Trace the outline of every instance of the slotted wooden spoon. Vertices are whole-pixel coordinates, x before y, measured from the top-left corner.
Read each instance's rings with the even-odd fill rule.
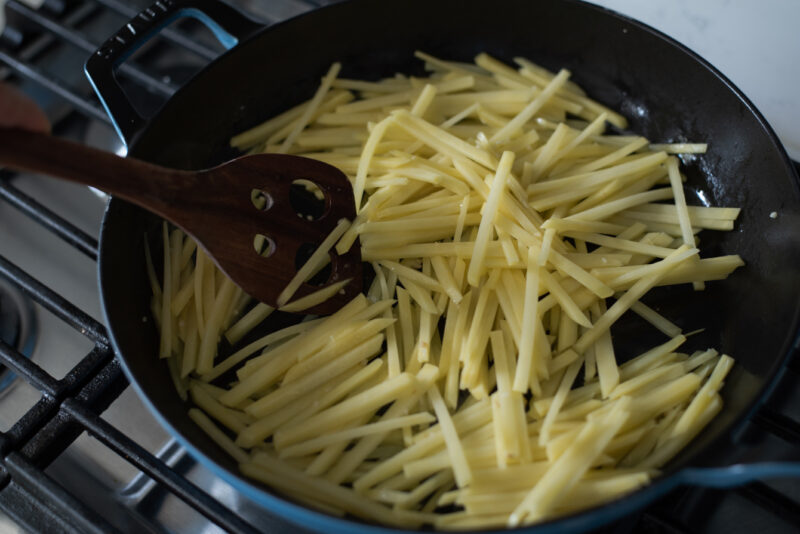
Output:
[[[244,156],[210,169],[195,171],[185,171],[166,168],[131,158],[124,158],[49,135],[0,127],[0,165],[48,175],[92,186],[136,204],[170,221],[192,236],[223,271],[248,294],[267,304],[275,306],[279,295],[296,273],[298,253],[322,242],[342,218],[355,219],[355,208],[351,184],[345,175],[333,166],[303,157],[272,154]],[[294,295],[295,300],[339,281],[350,280],[338,294],[303,313],[326,314],[335,312],[360,292],[362,283],[360,246],[356,243],[343,256],[331,251],[331,276],[320,286],[303,284]],[[315,183],[324,196],[324,207],[321,215],[316,218],[297,212],[290,201],[290,189],[299,180]]]

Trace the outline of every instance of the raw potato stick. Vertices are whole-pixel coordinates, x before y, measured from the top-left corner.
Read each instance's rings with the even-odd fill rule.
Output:
[[[542,518],[549,509],[572,487],[619,430],[628,418],[631,405],[630,398],[624,398],[616,402],[606,416],[601,419],[587,423],[570,447],[551,466],[522,502],[509,517],[508,524],[513,527],[523,522],[533,522]]]
[[[277,300],[277,304],[279,308],[283,307],[289,301],[301,284],[307,281],[316,272],[323,261],[328,258],[328,252],[350,226],[350,222],[343,218],[312,254],[303,266],[297,271],[295,275],[279,295]]]
[[[482,52],[470,63],[448,61],[418,52],[430,74],[422,77],[397,76],[371,81],[338,78],[340,66],[334,63],[311,99],[230,140],[240,150],[295,153],[335,165],[352,180],[356,219],[340,222],[281,293],[279,310],[256,302],[239,315],[248,300],[182,232],[163,226],[163,249],[145,250],[152,309],[160,333],[159,348],[179,395],[189,395],[190,416],[210,438],[238,462],[243,474],[319,511],[404,528],[490,528],[535,523],[597,505],[642,487],[722,409],[719,392],[734,361],[680,333],[704,328],[639,300],[658,285],[708,282],[726,277],[744,263],[737,255],[706,257],[700,250],[704,232],[735,229],[738,207],[687,206],[678,160],[671,153],[702,153],[706,143],[659,144],[639,136],[607,134],[606,123],[627,129],[626,118],[589,98],[564,69],[555,74],[521,57],[511,66]],[[325,265],[331,249],[343,253],[355,245],[376,273],[367,290],[330,317],[288,320],[288,314],[330,298],[341,286],[334,285],[298,298],[297,289]],[[626,362],[610,329],[628,310],[645,318],[640,335],[652,348]]]

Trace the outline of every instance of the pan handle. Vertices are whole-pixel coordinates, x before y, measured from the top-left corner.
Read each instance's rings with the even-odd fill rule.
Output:
[[[121,139],[128,146],[147,123],[148,119],[140,114],[129,101],[115,75],[116,68],[134,52],[154,36],[164,27],[179,18],[190,17],[199,20],[210,29],[225,47],[229,49],[263,29],[264,25],[249,18],[236,9],[218,0],[159,0],[142,11],[106,41],[85,63],[85,72]]]
[[[750,464],[743,463],[723,467],[705,468],[687,468],[678,473],[679,482],[686,485],[713,488],[729,488],[767,479],[782,478],[800,478],[800,462],[759,462]]]

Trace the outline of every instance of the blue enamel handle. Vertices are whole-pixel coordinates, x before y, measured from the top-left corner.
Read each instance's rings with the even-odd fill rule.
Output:
[[[574,532],[590,530],[619,519],[624,516],[638,511],[681,485],[715,488],[728,488],[742,485],[752,482],[776,478],[800,476],[800,462],[761,462],[750,464],[736,464],[724,467],[702,468],[686,468],[672,475],[654,482],[610,505],[603,506],[589,513],[576,515],[554,523],[537,526],[536,532],[542,534],[558,534],[562,532]]]
[[[86,62],[85,71],[88,78],[123,142],[128,146],[149,122],[131,104],[117,80],[115,73],[117,67],[163,28],[178,18],[191,17],[203,22],[215,35],[225,47],[229,49],[263,29],[264,25],[249,18],[234,8],[217,0],[159,0],[141,12],[106,41]]]
[[[724,467],[712,468],[688,468],[678,473],[677,477],[679,482],[687,485],[714,488],[726,488],[733,487],[756,481],[774,478],[795,477],[800,478],[800,463],[794,462],[761,462],[749,464],[736,464]]]

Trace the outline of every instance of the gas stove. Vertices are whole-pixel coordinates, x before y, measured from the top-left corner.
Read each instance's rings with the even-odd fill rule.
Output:
[[[106,199],[88,188],[39,177],[0,171],[0,364],[6,366],[0,374],[0,506],[9,523],[0,526],[42,532],[298,532],[297,527],[281,522],[197,464],[174,442],[137,399],[115,362],[101,318],[96,276],[97,237]],[[82,64],[95,47],[150,2],[139,0],[42,0],[32,5],[15,0],[6,0],[4,30],[0,36],[0,80],[7,80],[38,100],[54,124],[54,133],[122,154],[125,150],[83,76]],[[796,532],[800,521],[800,480],[783,480],[756,483],[730,490],[680,488],[643,511],[603,528],[601,532],[691,533]],[[127,92],[144,115],[154,111],[189,78],[223,50],[206,29],[190,20],[171,25],[150,45],[136,54],[119,73]],[[800,360],[794,359],[779,387],[739,440],[740,458],[800,459]],[[724,1],[706,2],[702,8],[685,1],[647,10],[638,2],[611,0],[599,2],[657,26],[690,45],[725,72],[726,42],[707,35],[706,41],[717,44],[706,55],[701,33],[719,22],[701,17],[712,3],[721,9]],[[776,125],[779,134],[795,160],[800,157],[799,121],[784,121],[783,92],[797,83],[765,88],[767,96],[755,102]],[[233,3],[266,23],[274,23],[331,2],[327,0],[239,0]],[[798,5],[782,2],[788,12],[770,14],[775,20],[800,16]],[[789,68],[800,50],[800,42],[784,55]],[[778,68],[784,54],[772,54]]]

